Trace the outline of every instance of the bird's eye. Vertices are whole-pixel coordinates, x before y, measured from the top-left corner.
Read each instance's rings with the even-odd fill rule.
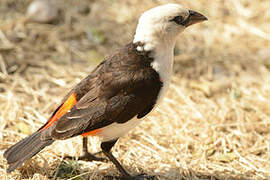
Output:
[[[184,19],[182,16],[178,16],[174,17],[171,21],[173,21],[178,24],[181,25]]]

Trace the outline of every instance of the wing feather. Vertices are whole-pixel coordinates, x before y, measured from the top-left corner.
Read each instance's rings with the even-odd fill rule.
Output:
[[[51,129],[51,136],[56,139],[64,139],[86,133],[109,125],[115,122],[120,123],[124,123],[136,116],[141,119],[152,110],[156,102],[160,90],[162,86],[158,73],[152,68],[150,64],[152,60],[146,55],[136,54],[136,48],[134,45],[130,45],[129,49],[124,49],[123,54],[119,55],[121,52],[104,60],[93,72],[73,89],[73,91],[77,96],[77,102],[69,111],[56,121]]]

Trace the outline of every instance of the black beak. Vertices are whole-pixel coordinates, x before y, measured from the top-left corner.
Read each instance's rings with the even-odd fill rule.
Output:
[[[205,16],[195,11],[191,10],[189,10],[189,15],[188,20],[185,24],[186,28],[187,27],[194,24],[204,21],[208,20]]]

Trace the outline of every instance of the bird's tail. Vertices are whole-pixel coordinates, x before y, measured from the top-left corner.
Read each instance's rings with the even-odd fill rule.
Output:
[[[4,152],[4,156],[7,160],[9,166],[7,169],[7,171],[8,173],[14,170],[19,167],[26,161],[35,155],[39,152],[44,148],[52,144],[54,140],[50,139],[46,140],[41,139],[42,132],[35,132],[35,133],[27,137],[9,148]]]

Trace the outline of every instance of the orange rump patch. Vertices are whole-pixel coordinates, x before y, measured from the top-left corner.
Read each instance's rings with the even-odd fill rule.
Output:
[[[81,134],[81,136],[86,137],[84,136],[89,136],[89,135],[93,136],[99,133],[100,131],[101,133],[101,129],[97,129]]]
[[[46,129],[52,125],[53,125],[54,122],[60,118],[65,114],[77,103],[76,95],[74,92],[61,106],[55,114],[47,123],[46,126],[45,126],[39,131],[42,131]]]

